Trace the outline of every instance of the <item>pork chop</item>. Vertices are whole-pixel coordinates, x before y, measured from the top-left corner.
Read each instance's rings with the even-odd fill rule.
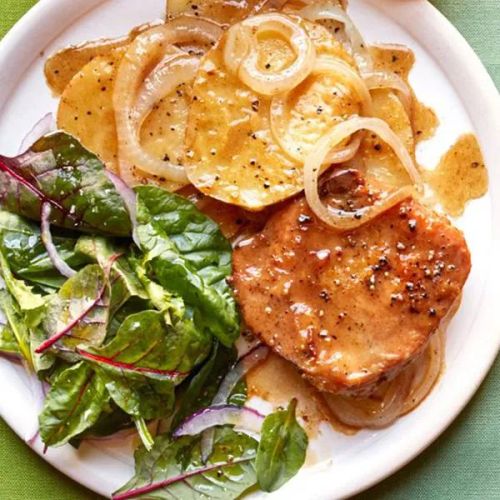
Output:
[[[271,217],[262,232],[239,244],[234,253],[233,285],[247,326],[277,353],[295,364],[309,381],[322,391],[357,395],[369,393],[380,382],[394,377],[421,352],[459,296],[470,271],[470,255],[462,233],[446,219],[411,198],[357,229],[343,233],[333,230],[316,218],[303,197],[293,201]],[[326,196],[330,205],[346,208],[366,205],[377,197],[377,193],[369,193],[357,172],[343,171],[330,180]]]

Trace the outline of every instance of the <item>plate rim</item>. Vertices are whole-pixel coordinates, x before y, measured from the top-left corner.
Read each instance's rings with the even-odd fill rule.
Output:
[[[40,1],[21,18],[0,42],[0,68],[12,67],[12,55],[17,62],[22,55],[25,68],[17,73],[17,77],[9,81],[8,77],[0,77],[0,110],[4,106],[7,99],[39,52],[31,50],[36,38],[43,38],[45,46],[79,18],[107,0],[38,0]],[[481,91],[481,102],[488,102],[488,124],[495,123],[495,130],[500,130],[500,96],[491,77],[479,58],[461,34],[441,12],[426,0],[363,0],[376,8],[385,12],[393,21],[399,11],[405,16],[425,16],[429,35],[429,43],[441,44],[453,57],[462,59],[462,65],[468,65],[467,86],[472,90]],[[436,440],[457,417],[476,392],[491,368],[500,349],[500,327],[497,327],[489,342],[476,350],[484,356],[480,367],[463,383],[459,399],[454,405],[448,405],[445,415],[436,420],[434,429],[422,424],[413,438],[414,442],[420,440],[420,445],[401,452],[401,446],[391,446],[389,452],[394,459],[392,465],[387,459],[378,464],[373,459],[366,464],[371,467],[370,472],[355,485],[348,483],[338,493],[338,499],[364,491],[402,468]],[[298,486],[312,498],[327,498],[330,479],[327,468],[315,471]],[[59,462],[43,455],[41,448],[36,447],[35,451],[58,470],[84,486],[102,495],[102,489],[90,479],[84,480],[77,470],[70,469]],[[488,309],[489,301],[494,307],[493,295],[499,291],[495,281],[500,279],[500,262],[493,269],[484,284],[479,310]],[[494,231],[492,226],[500,227],[500,208],[492,195],[494,206],[492,210],[490,261],[494,260],[492,256],[500,254],[500,230]],[[46,36],[40,22],[47,16],[61,18],[61,30],[50,30],[50,36]],[[0,407],[0,413],[11,429],[22,438],[22,429],[17,428],[15,418],[5,415]],[[406,23],[400,25],[421,44],[425,44],[417,26],[413,28]],[[494,194],[500,187],[490,183],[490,193]],[[456,80],[451,78],[451,82],[462,100]],[[25,39],[28,34],[34,38],[31,44],[25,44]],[[473,120],[475,130],[479,125]],[[2,74],[11,74],[8,70]],[[450,78],[449,71],[444,72]],[[500,144],[496,149],[500,151]]]

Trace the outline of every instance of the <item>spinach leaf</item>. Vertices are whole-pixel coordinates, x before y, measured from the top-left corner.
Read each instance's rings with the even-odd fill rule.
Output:
[[[152,186],[141,186],[136,188],[137,196],[137,233],[142,251],[146,254],[144,262],[151,277],[169,291],[181,297],[187,305],[193,308],[196,323],[205,325],[225,346],[231,346],[239,334],[239,319],[236,304],[231,290],[226,280],[231,272],[231,247],[216,224],[199,211],[191,202],[181,197]]]
[[[129,415],[124,412],[110,399],[103,407],[101,414],[95,424],[79,435],[75,438],[71,440],[71,444],[76,447],[78,447],[81,441],[90,437],[101,437],[110,436],[126,429],[133,427],[133,423]]]
[[[203,408],[210,406],[223,378],[234,363],[237,357],[236,348],[228,349],[215,342],[211,355],[199,370],[199,371],[186,380],[179,389],[179,405],[171,425],[173,430],[186,418],[190,415]],[[243,381],[238,384],[228,402],[228,404],[235,404],[242,406],[246,400],[246,383]]]
[[[15,300],[22,311],[32,311],[37,310],[45,306],[45,299],[40,295],[33,291],[33,287],[28,286],[24,281],[16,279],[13,275],[9,265],[3,253],[0,250],[0,275],[2,276],[8,291]]]
[[[180,331],[167,324],[161,312],[149,310],[141,312],[128,317],[120,327],[114,339],[106,345],[100,348],[81,351],[84,356],[96,363],[104,369],[114,373],[118,370],[120,374],[133,376],[133,375],[166,377],[175,381],[191,370],[207,356],[211,345],[205,335],[197,338],[190,335],[186,336]]]
[[[44,443],[48,446],[61,446],[91,427],[97,422],[101,413],[109,398],[103,380],[85,363],[81,362],[66,369],[57,376],[47,395],[44,407],[39,417],[40,429],[40,434]]]
[[[122,256],[112,261],[110,279],[111,286],[110,315],[112,316],[132,297],[137,297],[144,300],[148,300],[148,296],[143,286],[131,267],[126,257],[127,248],[116,244],[105,238],[97,236],[81,236],[76,246],[76,250],[96,262],[103,268],[107,266],[113,256],[120,255]]]
[[[24,322],[19,308],[8,292],[4,289],[0,291],[0,307],[7,321],[7,325],[3,328],[8,328],[15,338],[20,352],[29,365],[33,365],[30,346],[30,336],[29,331]]]
[[[30,282],[53,288],[59,288],[66,280],[54,267],[41,240],[40,230],[34,223],[30,222],[15,214],[0,210],[0,248],[12,270],[16,275]],[[73,268],[79,268],[89,260],[75,250],[76,239],[66,236],[59,236],[53,233],[53,242],[60,256]]]
[[[17,341],[13,331],[8,324],[2,322],[0,325],[0,353],[10,355],[22,355]],[[3,314],[0,308],[0,315],[4,315]]]
[[[163,499],[181,498],[185,500],[196,500],[200,498],[223,499],[229,500],[238,498],[250,487],[256,483],[254,460],[256,455],[257,443],[254,439],[226,428],[217,431],[215,441],[214,452],[209,463],[202,464],[199,438],[185,437],[175,440],[166,435],[158,437],[152,450],[149,454],[143,447],[136,452],[136,473],[133,479],[112,496],[116,500],[131,498],[133,493],[134,498]]]
[[[166,417],[171,413],[175,401],[174,388],[174,383],[170,379],[157,375],[152,375],[148,376],[140,372],[130,375],[130,373],[120,375],[118,367],[114,373],[110,370],[106,370],[101,366],[97,366],[96,370],[104,381],[107,389],[114,402],[125,412],[136,420],[142,419],[149,420]]]
[[[47,339],[37,347],[37,352],[42,353],[60,340],[66,348],[74,350],[78,345],[100,346],[106,337],[109,315],[109,288],[107,275],[99,265],[92,264],[87,266],[66,281],[57,294],[52,297],[47,306],[47,312],[44,318],[43,325]]]
[[[132,315],[139,313],[145,310],[149,310],[152,306],[148,302],[141,299],[132,297],[114,314],[109,323],[105,342],[109,342],[116,337],[117,332],[127,318]]]
[[[167,416],[173,407],[174,401],[174,388],[185,376],[184,371],[188,371],[206,355],[206,348],[191,337],[185,338],[165,323],[163,313],[156,311],[144,311],[127,317],[110,343],[98,349],[78,350],[81,356],[96,367],[106,383],[107,388],[116,404],[134,418],[143,418],[147,420]]]
[[[286,410],[276,412],[266,417],[262,427],[261,438],[258,449],[256,461],[257,476],[259,485],[264,491],[272,492],[278,489],[295,475],[305,462],[308,440],[307,434],[298,423],[296,419],[296,410],[297,400],[293,399]]]
[[[108,235],[127,236],[132,232],[130,218],[120,195],[106,175],[104,165],[95,155],[84,149],[76,139],[62,132],[57,132],[40,139],[26,153],[14,158],[0,157],[0,203],[8,210],[33,220],[40,220],[42,203],[49,203],[51,207],[51,223],[56,226]]]

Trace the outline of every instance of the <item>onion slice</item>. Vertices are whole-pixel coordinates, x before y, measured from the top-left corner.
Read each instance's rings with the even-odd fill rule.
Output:
[[[226,405],[232,392],[240,380],[253,368],[262,361],[266,359],[270,351],[268,347],[263,345],[258,345],[243,355],[225,377],[222,381],[217,392],[212,401],[213,406]],[[208,430],[202,434],[201,447],[201,457],[204,464],[207,461],[213,449],[214,435],[213,430]]]
[[[253,368],[258,364],[266,359],[270,351],[268,347],[263,345],[259,345],[243,356],[234,366],[222,381],[217,392],[212,401],[212,405],[219,405],[226,404],[232,392],[240,380]]]
[[[228,425],[233,425],[243,432],[253,435],[260,432],[265,417],[256,410],[246,407],[241,407],[234,405],[223,405],[219,406],[214,406],[201,410],[184,420],[173,433],[173,437],[176,438],[187,435],[191,436],[198,435],[204,431],[217,426]]]
[[[136,245],[140,248],[140,244],[137,235],[137,204],[135,192],[126,184],[122,178],[107,170],[104,172],[108,178],[113,184],[115,188],[120,195],[129,214],[132,226],[132,237]]]
[[[408,116],[411,117],[412,109],[412,95],[409,86],[400,76],[395,73],[389,72],[381,72],[370,72],[363,74],[363,79],[365,80],[366,84],[370,90],[377,89],[390,89],[396,91],[400,100],[403,105]]]
[[[332,20],[343,24],[345,29],[346,34],[350,41],[353,55],[356,61],[358,67],[361,72],[367,72],[372,70],[373,66],[373,61],[365,42],[361,34],[352,20],[343,8],[328,2],[318,2],[310,5],[300,10],[299,15],[311,21],[326,20]]]
[[[59,254],[54,244],[50,230],[50,221],[51,207],[49,203],[43,203],[41,211],[41,238],[50,259],[55,268],[65,277],[69,278],[75,275],[76,271],[71,268],[62,258]]]
[[[242,82],[259,94],[272,96],[290,90],[306,79],[314,67],[316,52],[312,41],[304,29],[291,18],[281,13],[271,12],[249,18],[231,27],[228,32],[224,50],[224,62],[227,68],[238,76]],[[258,59],[259,60],[257,35],[268,32],[275,33],[285,38],[289,43],[296,57],[293,63],[279,72],[264,71],[259,68]]]
[[[406,414],[418,406],[429,394],[439,378],[444,364],[445,344],[445,335],[441,330],[433,335],[426,350],[423,354],[421,359],[416,362],[413,367],[413,376],[411,388],[404,402],[402,414]]]
[[[183,83],[191,81],[194,77],[200,62],[199,58],[195,56],[187,56],[185,53],[167,55],[146,79],[138,93],[136,104],[134,110],[134,118],[140,126],[145,118],[148,116],[157,102],[174,91],[177,86]]]
[[[313,212],[324,222],[336,230],[352,230],[366,223],[397,204],[413,195],[413,187],[406,186],[390,193],[378,203],[353,212],[349,212],[324,206],[318,192],[318,186],[319,178],[325,169],[321,168],[325,158],[331,150],[349,136],[361,130],[368,130],[376,134],[391,147],[397,155],[412,181],[416,186],[417,190],[421,190],[421,177],[410,155],[399,138],[384,121],[377,118],[369,118],[353,117],[337,125],[319,141],[315,150],[307,157],[304,167],[304,182],[306,198]]]
[[[373,115],[372,100],[369,90],[365,82],[353,68],[343,61],[339,59],[327,57],[317,58],[314,69],[312,74],[331,74],[335,76],[349,88],[352,88],[361,102],[363,115],[368,116]],[[289,93],[273,97],[270,110],[270,117],[271,129],[274,137],[284,151],[292,158],[299,162],[304,162],[306,154],[299,151],[295,143],[288,135],[285,131],[287,127],[286,110]],[[354,157],[359,148],[361,140],[360,133],[356,138],[348,145],[339,149],[335,146],[329,154],[324,159],[324,164],[334,164],[348,161]]]
[[[19,154],[26,152],[37,140],[46,135],[56,130],[56,124],[54,116],[52,113],[48,113],[39,120],[33,127],[23,140],[20,146],[19,150]]]
[[[382,428],[388,426],[401,416],[406,414],[418,406],[430,392],[438,379],[442,369],[444,354],[444,336],[442,332],[437,332],[431,339],[423,354],[409,365],[392,381],[385,383],[385,387],[379,388],[378,394],[365,398],[358,398],[343,396],[328,396],[327,401],[330,408],[336,417],[344,424],[358,428]]]
[[[149,174],[165,178],[173,182],[184,183],[188,182],[184,167],[155,158],[142,149],[139,138],[140,122],[135,111],[136,99],[148,69],[161,61],[169,52],[177,55],[177,49],[172,46],[177,43],[185,43],[193,40],[213,45],[223,31],[214,23],[205,19],[182,16],[166,25],[155,27],[139,35],[130,45],[118,69],[113,98],[119,146],[120,162],[135,165],[141,170]],[[185,55],[191,62],[184,67],[177,67],[175,71],[168,72],[162,68],[156,74],[165,78],[150,85],[147,97],[143,97],[140,106],[145,114],[153,95],[157,98],[161,91],[168,93],[178,85],[191,80],[194,75],[191,57]]]

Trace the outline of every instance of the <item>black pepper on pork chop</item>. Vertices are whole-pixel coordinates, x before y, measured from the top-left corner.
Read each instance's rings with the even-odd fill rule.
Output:
[[[331,229],[317,218],[303,197],[293,201],[271,217],[262,232],[241,243],[234,253],[233,285],[247,326],[264,342],[276,352],[296,365],[310,382],[322,391],[349,394],[368,393],[378,382],[394,377],[421,352],[459,296],[470,271],[470,255],[462,233],[446,219],[412,199],[408,199],[356,230],[341,233]],[[356,171],[343,171],[334,176],[324,188],[326,198],[331,205],[350,209],[364,206],[377,198],[377,193],[369,193]]]

